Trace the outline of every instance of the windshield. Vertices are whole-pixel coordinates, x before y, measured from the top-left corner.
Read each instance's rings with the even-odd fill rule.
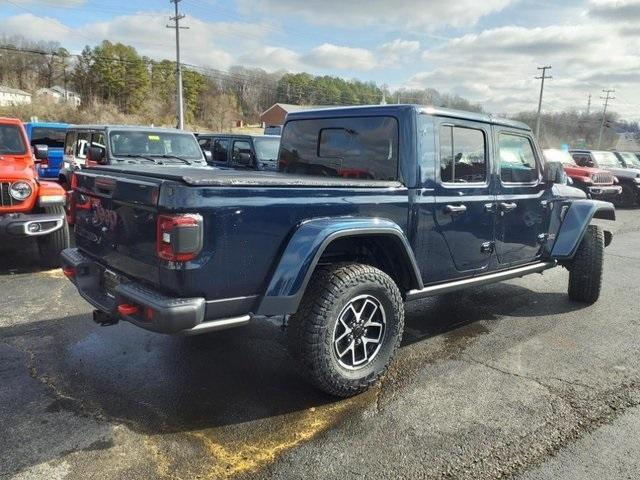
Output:
[[[623,162],[624,162],[626,167],[631,168],[640,168],[640,160],[635,154],[628,152],[619,152],[619,154],[622,158]]]
[[[593,154],[599,166],[616,167],[620,167],[621,165],[616,155],[612,152],[599,151],[595,151]]]
[[[259,138],[254,139],[254,145],[257,157],[260,161],[275,160],[278,158],[278,153],[280,142],[280,137],[275,137],[273,138]]]
[[[553,161],[560,162],[564,165],[573,166],[577,166],[572,157],[567,151],[556,149],[546,149],[543,151],[544,157],[547,161]]]
[[[65,137],[66,133],[66,129],[46,127],[34,127],[32,130],[30,146],[41,145],[46,145],[50,148],[58,148],[62,149],[64,146]]]
[[[185,160],[203,161],[202,152],[194,136],[190,134],[173,132],[151,131],[139,131],[131,130],[129,131],[111,131],[109,137],[109,143],[112,155],[128,157],[134,156],[147,157],[163,156],[174,157]]]
[[[26,148],[19,128],[14,125],[0,125],[0,154],[26,154]]]

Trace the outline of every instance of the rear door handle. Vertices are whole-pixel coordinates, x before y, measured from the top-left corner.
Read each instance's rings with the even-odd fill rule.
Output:
[[[466,212],[467,208],[465,205],[446,205],[443,211],[447,214],[460,214]]]
[[[499,204],[502,211],[509,211],[513,210],[517,208],[517,203],[513,202],[502,202]]]

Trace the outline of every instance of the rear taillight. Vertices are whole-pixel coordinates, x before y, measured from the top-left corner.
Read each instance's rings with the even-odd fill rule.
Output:
[[[199,254],[202,248],[203,230],[202,225],[203,221],[201,216],[196,214],[181,214],[179,215],[158,215],[157,220],[157,238],[156,251],[159,258],[170,261],[179,262],[184,262],[192,260]]]

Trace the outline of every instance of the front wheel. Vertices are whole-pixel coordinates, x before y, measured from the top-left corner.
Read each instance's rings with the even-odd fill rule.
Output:
[[[568,295],[573,300],[586,303],[593,303],[597,301],[600,295],[604,260],[604,233],[600,227],[593,225],[589,225],[574,257],[569,266],[569,276]]]
[[[66,217],[61,228],[47,235],[38,238],[38,244],[40,256],[40,262],[43,267],[48,268],[55,268],[60,266],[60,252],[70,246],[70,237],[69,228]],[[65,215],[65,209],[61,206],[53,206],[51,207],[45,207],[45,213],[58,214]]]
[[[309,380],[320,389],[334,396],[348,397],[365,391],[381,377],[388,367],[400,343],[404,326],[404,309],[402,297],[395,282],[385,273],[371,266],[358,264],[340,264],[319,268],[313,275],[298,310],[289,320],[289,342],[292,353],[302,364]]]

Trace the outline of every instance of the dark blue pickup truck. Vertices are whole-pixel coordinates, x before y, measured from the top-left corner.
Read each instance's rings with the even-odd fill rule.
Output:
[[[63,272],[74,282],[82,296],[95,307],[94,320],[105,325],[124,320],[154,332],[188,335],[235,327],[264,316],[288,316],[288,333],[292,353],[315,385],[334,395],[349,396],[367,389],[384,373],[402,338],[405,301],[536,273],[559,265],[569,270],[568,293],[573,300],[590,303],[597,301],[601,288],[604,246],[610,243],[612,235],[591,224],[592,218],[615,220],[615,210],[610,203],[585,199],[584,192],[567,186],[561,164],[544,161],[527,125],[479,114],[407,105],[391,105],[306,111],[289,115],[283,130],[277,172],[230,171],[183,166],[125,165],[96,166],[76,172],[76,248],[62,252]]]

